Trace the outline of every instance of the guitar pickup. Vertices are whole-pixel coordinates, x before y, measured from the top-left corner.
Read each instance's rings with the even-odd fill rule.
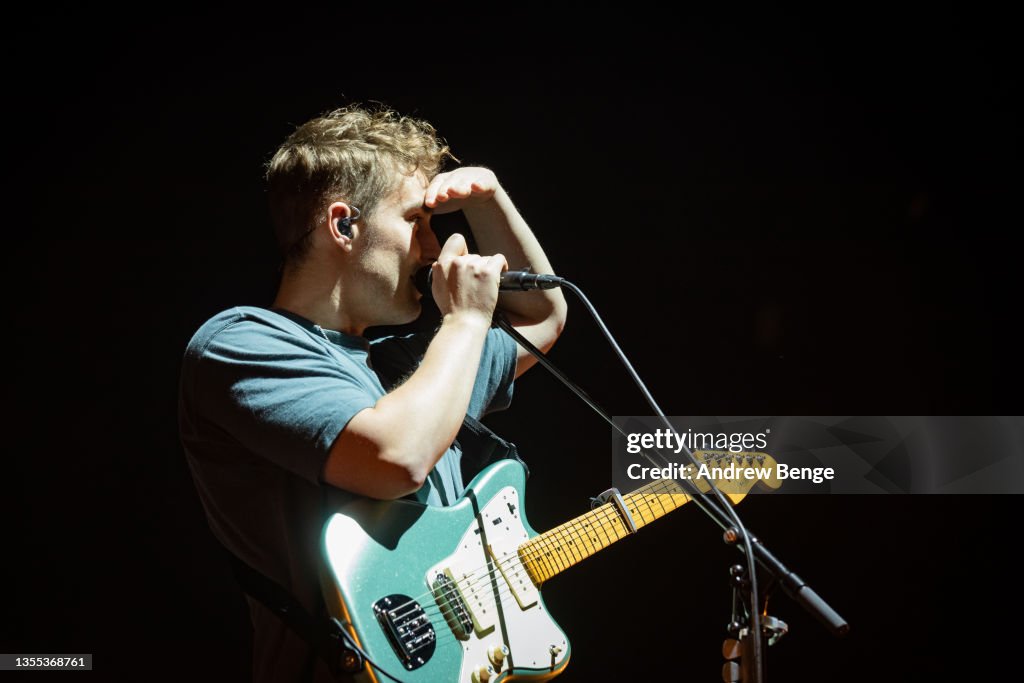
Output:
[[[526,610],[538,604],[539,600],[539,592],[515,551],[510,552],[507,548],[503,551],[501,557],[497,556],[492,547],[488,546],[487,551],[494,564],[498,569],[521,609]]]
[[[451,577],[446,573],[437,575],[432,586],[435,598],[447,623],[457,638],[461,640],[467,640],[473,628],[473,620]]]
[[[468,638],[471,631],[481,638],[494,629],[494,618],[497,603],[491,585],[489,574],[480,576],[475,573],[465,573],[457,579],[450,568],[446,568],[443,573],[437,576],[434,583],[435,593],[440,605],[442,599],[447,604],[454,618],[450,620],[446,611],[446,617],[458,637],[463,640]]]

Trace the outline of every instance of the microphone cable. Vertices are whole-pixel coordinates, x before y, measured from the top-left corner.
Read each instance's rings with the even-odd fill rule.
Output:
[[[751,593],[751,630],[753,634],[753,649],[755,681],[761,683],[763,675],[761,608],[757,583],[756,560],[750,535],[730,502],[726,499],[711,477],[707,481],[715,502],[691,482],[687,484],[698,494],[691,498],[711,519],[727,532],[731,521],[746,556]],[[559,287],[569,289],[579,298],[610,344],[614,352],[648,403],[669,430],[676,431],[639,376],[593,305],[579,287],[564,278],[549,274],[534,274],[528,269],[502,272],[499,289],[504,291],[515,290],[549,289]],[[617,426],[608,414],[549,361],[543,353],[512,327],[505,316],[496,308],[494,316],[495,322],[538,360],[542,365],[623,435],[622,429]],[[427,266],[416,273],[416,285],[425,296],[430,292],[432,277],[431,267]],[[687,446],[679,444],[691,464],[699,470],[700,465]],[[654,463],[649,454],[644,450],[645,455]]]
[[[732,505],[720,491],[712,478],[707,478],[707,483],[718,505],[707,498],[707,494],[698,490],[698,495],[692,498],[711,519],[724,529],[728,530],[728,521],[734,526],[746,556],[751,593],[751,630],[753,634],[753,646],[755,681],[762,681],[763,661],[761,631],[761,611],[757,584],[756,561],[750,535]],[[634,368],[595,308],[579,287],[564,278],[549,275],[544,277],[544,286],[520,286],[515,289],[528,289],[561,287],[569,290],[579,298],[608,341],[614,352],[650,406],[668,429],[675,433],[674,428]],[[617,426],[608,414],[549,361],[546,356],[515,329],[501,312],[496,310],[495,317],[497,324],[533,355],[549,371],[623,435],[622,429]],[[700,465],[687,446],[680,444],[682,450],[693,465],[699,469]],[[699,503],[703,497],[708,507]]]

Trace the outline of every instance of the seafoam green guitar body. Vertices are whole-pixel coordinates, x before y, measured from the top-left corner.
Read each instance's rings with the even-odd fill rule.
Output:
[[[519,462],[504,459],[486,468],[471,482],[464,497],[451,507],[432,507],[405,500],[389,501],[356,500],[332,516],[325,525],[323,537],[325,597],[332,614],[346,623],[364,651],[381,668],[403,681],[455,682],[500,681],[510,677],[542,679],[557,675],[567,664],[571,651],[566,637],[550,615],[518,555],[518,546],[538,534],[529,525],[523,512],[525,473]],[[365,680],[387,680],[368,667],[363,673]]]

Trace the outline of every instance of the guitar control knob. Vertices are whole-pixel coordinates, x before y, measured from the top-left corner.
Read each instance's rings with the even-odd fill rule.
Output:
[[[495,672],[491,666],[484,666],[482,665],[475,668],[472,673],[471,678],[472,683],[488,683]]]
[[[496,672],[500,672],[503,666],[503,662],[510,652],[508,648],[505,644],[491,646],[488,650],[488,657]]]

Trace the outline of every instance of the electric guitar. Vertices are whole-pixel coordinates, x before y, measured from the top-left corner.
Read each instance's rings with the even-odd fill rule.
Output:
[[[339,619],[374,664],[403,681],[487,683],[513,677],[541,680],[557,676],[567,665],[571,652],[568,639],[548,612],[538,590],[545,581],[691,500],[674,480],[657,480],[540,535],[529,524],[523,511],[525,471],[517,461],[505,459],[488,466],[473,479],[462,498],[450,507],[427,506],[414,501],[357,499],[327,520],[323,535],[323,587],[329,612]],[[717,485],[736,505],[756,483],[777,489],[774,460],[766,454],[701,451],[694,455],[712,467],[740,466],[758,468],[754,479],[714,480]],[[361,672],[362,680],[386,680],[368,665]],[[702,492],[709,489],[706,479],[694,478],[694,482]]]

